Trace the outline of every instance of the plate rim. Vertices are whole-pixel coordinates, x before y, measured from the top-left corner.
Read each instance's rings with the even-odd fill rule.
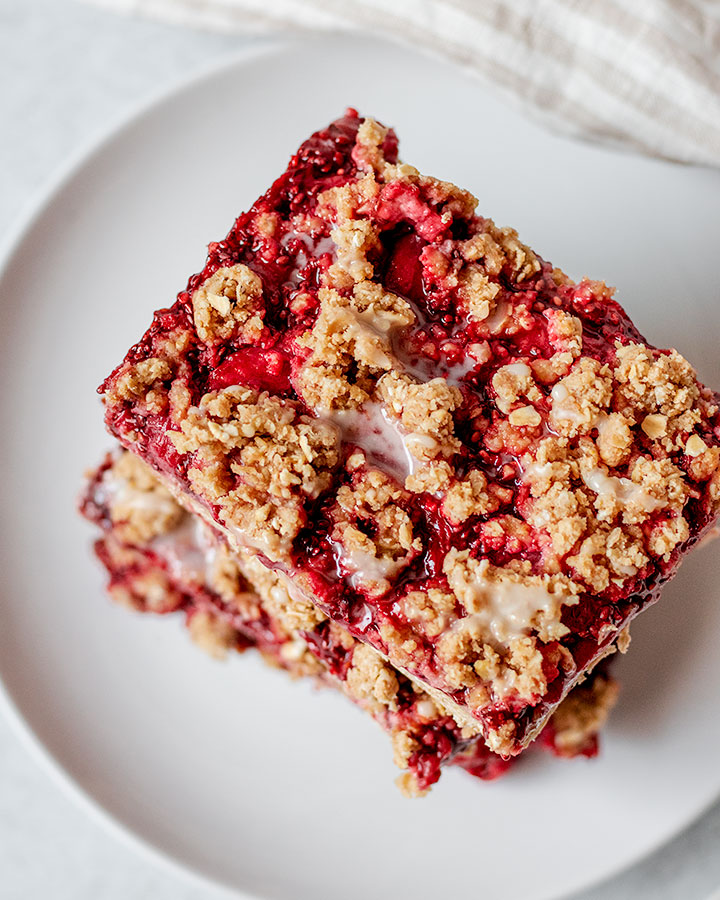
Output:
[[[232,52],[222,59],[203,66],[194,72],[176,79],[116,116],[108,123],[95,130],[72,151],[56,164],[33,190],[13,218],[0,243],[0,289],[25,238],[50,208],[60,192],[96,157],[124,133],[173,97],[246,63],[275,54],[302,41],[301,37],[261,37],[256,42]],[[11,693],[0,666],[0,711],[11,730],[38,766],[70,801],[108,834],[149,862],[199,888],[211,888],[229,900],[258,900],[256,895],[249,894],[217,877],[194,867],[140,834],[104,805],[68,771],[36,732]],[[0,444],[0,459],[5,453]]]
[[[49,172],[32,191],[13,218],[0,241],[0,290],[25,237],[40,221],[61,192],[87,165],[127,131],[139,124],[155,110],[176,96],[252,62],[302,44],[337,39],[338,33],[309,30],[297,35],[259,35],[252,42],[163,86],[95,130],[57,164]],[[0,666],[0,712],[41,770],[46,772],[64,795],[110,835],[151,863],[198,888],[211,889],[231,900],[261,900],[260,895],[250,893],[166,850],[137,831],[97,799],[90,790],[68,771],[31,725],[10,691]],[[553,896],[553,900],[570,900],[630,871],[673,842],[694,823],[700,821],[720,799],[720,792],[713,792],[706,802],[690,814],[681,817],[662,842],[647,849],[628,862],[621,862],[579,888]],[[341,33],[342,40],[387,44],[392,47],[396,42],[365,33]],[[622,148],[596,144],[597,149],[619,158],[635,155]],[[442,59],[465,78],[473,78],[460,64]],[[432,56],[421,48],[404,45],[406,49],[419,55]],[[644,162],[665,162],[641,156]],[[567,142],[576,142],[574,138],[566,137]]]

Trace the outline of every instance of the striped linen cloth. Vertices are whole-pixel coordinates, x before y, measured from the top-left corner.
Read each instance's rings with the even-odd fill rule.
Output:
[[[169,22],[245,32],[359,29],[406,43],[451,58],[549,126],[569,134],[687,163],[720,166],[720,2],[716,0],[85,0],[114,10],[141,13]]]

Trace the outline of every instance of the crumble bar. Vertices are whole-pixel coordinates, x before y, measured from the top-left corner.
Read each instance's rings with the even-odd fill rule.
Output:
[[[608,287],[598,281],[573,281],[523,243],[515,232],[477,214],[472,194],[399,162],[393,131],[352,111],[304,143],[281,176],[219,243],[210,244],[207,262],[169,309],[158,310],[148,331],[102,386],[108,428],[123,445],[152,466],[181,503],[220,532],[236,552],[252,553],[261,564],[290,578],[294,594],[370,646],[450,713],[465,734],[480,733],[493,753],[516,755],[536,737],[562,700],[598,661],[614,651],[634,616],[647,607],[718,514],[720,480],[717,396],[701,385],[689,363],[675,350],[657,350],[643,339]]]
[[[250,555],[233,555],[220,538],[179,506],[146,465],[125,451],[109,456],[90,476],[80,504],[84,515],[103,530],[94,550],[109,574],[108,591],[115,600],[136,610],[165,614],[182,610],[192,639],[211,656],[222,659],[230,650],[258,649],[269,664],[283,668],[293,677],[312,677],[321,684],[340,688],[352,701],[370,713],[391,737],[394,760],[404,772],[399,781],[402,791],[419,796],[438,780],[443,766],[454,764],[485,780],[502,776],[512,764],[489,751],[480,738],[466,738],[453,720],[428,695],[382,659],[373,648],[354,639],[343,628],[325,618],[312,604],[294,598],[280,575],[271,572]],[[615,701],[618,684],[604,671],[595,671],[587,683],[572,692],[548,724],[538,743],[560,757],[593,756],[597,753],[599,731]]]

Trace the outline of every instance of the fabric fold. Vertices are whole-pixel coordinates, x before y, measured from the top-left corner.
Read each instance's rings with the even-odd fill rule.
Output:
[[[643,0],[631,6],[618,0],[461,0],[296,0],[234,0],[82,0],[93,5],[183,25],[232,32],[268,33],[277,32],[357,30],[417,47],[452,60],[555,131],[681,162],[720,166],[720,6],[694,0]]]

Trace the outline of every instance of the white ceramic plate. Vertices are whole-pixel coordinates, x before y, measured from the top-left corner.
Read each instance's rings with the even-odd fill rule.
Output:
[[[90,531],[73,511],[81,474],[108,445],[94,388],[145,328],[154,307],[169,304],[189,273],[202,267],[206,242],[224,235],[233,218],[269,185],[302,139],[352,105],[397,127],[404,157],[424,170],[474,189],[482,211],[518,227],[525,239],[577,276],[587,273],[621,286],[620,295],[640,327],[659,345],[675,345],[696,363],[705,381],[720,385],[717,250],[720,240],[718,174],[622,155],[556,138],[530,124],[450,66],[367,39],[337,38],[259,53],[178,90],[113,134],[54,189],[13,248],[0,285],[0,410],[3,448],[0,667],[9,706],[68,779],[128,832],[189,869],[258,897],[280,900],[479,896],[542,900],[589,884],[640,858],[696,817],[720,792],[716,749],[720,740],[720,607],[715,580],[717,550],[700,550],[637,628],[632,653],[620,666],[625,688],[599,760],[567,762],[538,757],[501,782],[485,784],[451,771],[425,801],[407,802],[395,790],[388,741],[378,728],[339,697],[293,683],[248,655],[220,666],[192,648],[178,621],[133,615],[108,603],[89,549]]]

